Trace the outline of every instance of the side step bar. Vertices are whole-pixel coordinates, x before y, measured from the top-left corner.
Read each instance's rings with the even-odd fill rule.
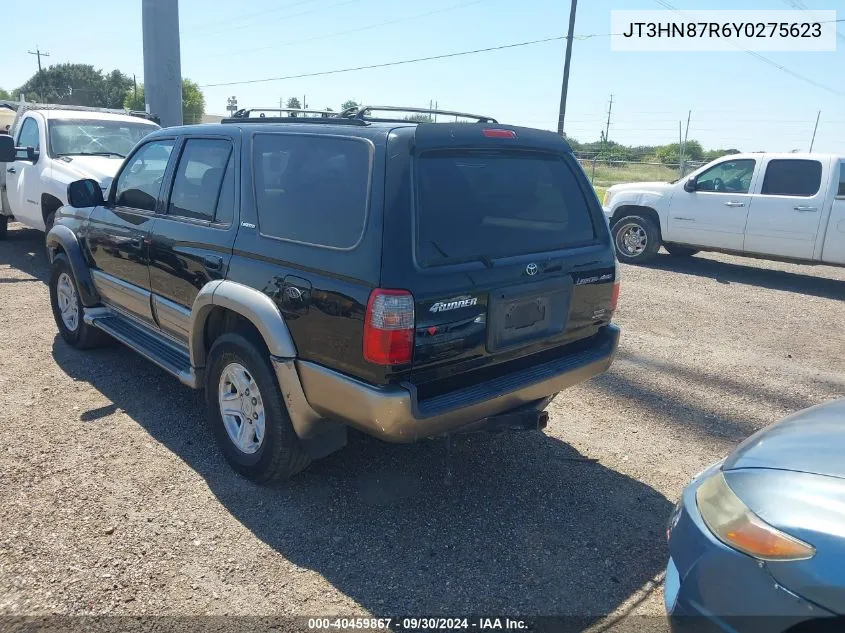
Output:
[[[199,378],[191,365],[187,349],[129,318],[105,308],[97,308],[84,311],[84,322],[100,329],[176,377],[184,384],[192,388],[199,388]]]

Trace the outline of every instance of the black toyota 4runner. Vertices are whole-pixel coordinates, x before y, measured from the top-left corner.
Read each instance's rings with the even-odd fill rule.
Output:
[[[413,124],[394,108],[366,107],[340,114],[260,116],[243,111],[220,124],[166,128],[146,136],[130,154],[107,192],[92,180],[69,185],[69,201],[47,237],[53,261],[50,291],[56,322],[64,340],[78,348],[92,347],[107,335],[121,341],[194,388],[204,388],[212,430],[226,458],[237,471],[258,482],[286,478],[345,443],[347,425],[393,443],[473,431],[545,427],[545,407],[557,392],[605,371],[615,355],[620,330],[610,322],[619,296],[616,259],[600,204],[566,141],[552,132],[502,125],[489,117],[437,112],[455,122]]]

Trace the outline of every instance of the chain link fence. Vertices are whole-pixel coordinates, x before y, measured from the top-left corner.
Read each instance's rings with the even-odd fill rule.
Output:
[[[576,153],[577,159],[601,198],[608,187],[617,184],[635,182],[674,182],[706,163],[700,162],[686,161],[682,163],[668,163],[645,160],[618,160]]]

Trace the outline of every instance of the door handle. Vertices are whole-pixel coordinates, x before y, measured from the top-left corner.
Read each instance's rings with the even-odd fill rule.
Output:
[[[805,206],[795,206],[794,209],[795,210],[799,212],[813,212],[817,211],[817,207]]]
[[[139,249],[143,247],[143,238],[139,237],[135,238],[130,238],[128,241],[129,245],[134,248],[138,248]]]
[[[222,266],[222,258],[217,256],[203,256],[202,259],[204,265],[207,269],[217,271],[221,270]]]
[[[9,167],[6,171],[8,172],[6,173],[14,174],[16,173],[16,169],[13,167]]]
[[[726,205],[725,206],[733,208],[740,207],[744,207],[745,203],[737,201],[730,201],[723,203]]]

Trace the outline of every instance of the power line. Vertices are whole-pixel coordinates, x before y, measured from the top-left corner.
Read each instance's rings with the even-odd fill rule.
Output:
[[[329,34],[315,36],[303,39],[249,49],[245,49],[234,51],[229,51],[216,55],[206,56],[206,58],[211,59],[225,56],[228,57],[241,54],[281,48],[288,46],[322,40],[345,35],[387,26],[451,11],[481,3],[483,0],[472,0],[472,1],[436,10],[396,19]]]
[[[283,19],[288,19],[308,15],[351,4],[361,0],[343,0],[342,2],[297,13],[280,16],[270,20],[262,21],[262,23],[273,22]],[[199,33],[192,33],[186,37],[206,37],[214,35],[252,27],[254,23],[248,22],[247,23],[209,32]]]
[[[487,52],[510,49],[555,41],[565,40],[567,36],[555,36],[546,38],[485,48],[411,59],[332,70],[276,77],[207,84],[199,86],[203,88],[252,84],[329,75],[372,69],[389,67],[414,63],[451,58]]]
[[[281,10],[314,2],[318,0],[300,0],[296,2],[271,9],[261,11],[248,14],[241,15],[234,19],[236,22],[254,17],[266,15],[270,13],[274,13]],[[191,27],[190,31],[195,29],[204,30],[210,27],[214,27],[225,24],[231,24],[232,18],[225,20],[220,20]]]
[[[805,11],[809,10],[807,6],[803,4],[800,0],[783,0],[786,5],[798,10]],[[836,36],[844,41],[845,41],[845,36],[836,29]],[[820,23],[841,22],[845,21],[845,20],[841,19],[836,20],[832,20],[823,22]]]
[[[802,75],[793,71],[763,55],[745,48],[729,40],[725,40],[731,45],[743,51],[757,59],[794,77],[839,96],[845,96],[845,93],[841,92]],[[658,4],[682,16],[686,15],[684,12],[678,9],[665,0],[653,0]]]

